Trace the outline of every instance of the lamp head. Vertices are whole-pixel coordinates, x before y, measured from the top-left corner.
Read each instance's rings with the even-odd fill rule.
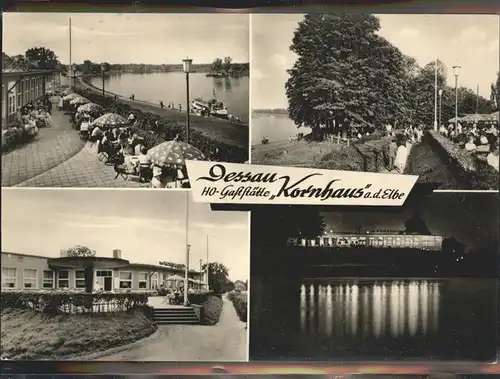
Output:
[[[184,73],[189,73],[191,71],[191,67],[192,63],[193,60],[186,57],[187,58],[183,59],[183,69]]]

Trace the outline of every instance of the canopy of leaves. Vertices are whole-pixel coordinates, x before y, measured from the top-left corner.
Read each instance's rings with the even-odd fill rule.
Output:
[[[69,257],[95,257],[96,253],[96,251],[89,248],[85,246],[79,245],[73,247],[66,250],[68,258]]]
[[[490,99],[493,103],[494,105],[496,110],[500,110],[500,72],[498,72],[497,75],[496,82],[491,84],[491,92]]]
[[[215,262],[209,262],[208,265],[208,281],[210,289],[216,293],[224,293],[229,291],[233,289],[234,287],[233,283],[229,279],[229,275],[228,268],[224,264]],[[207,263],[202,266],[203,271],[207,269]]]
[[[51,50],[47,48],[43,47],[34,47],[26,50],[25,55],[26,60],[34,63],[39,70],[44,70],[57,69],[60,64],[55,53]]]
[[[446,87],[446,66],[438,60],[420,68],[414,58],[406,56],[396,47],[377,33],[380,28],[380,21],[375,15],[359,13],[338,13],[336,14],[309,14],[298,24],[290,48],[298,57],[292,68],[288,71],[290,76],[285,86],[289,104],[288,113],[297,126],[307,126],[314,129],[323,126],[330,126],[334,121],[343,127],[347,127],[354,123],[363,123],[381,128],[388,123],[407,123],[432,125],[435,117],[435,72],[437,68],[437,87],[443,89],[442,104],[443,120],[451,118],[455,108],[454,88]],[[459,88],[459,108],[461,114],[480,112],[488,113],[494,109],[492,101],[479,97],[470,90]]]

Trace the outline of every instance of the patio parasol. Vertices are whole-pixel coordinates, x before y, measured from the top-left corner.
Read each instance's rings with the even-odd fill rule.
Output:
[[[104,107],[103,109],[100,105],[93,103],[89,103],[82,105],[77,108],[77,111],[81,113],[86,113],[94,115],[100,115],[105,112],[104,111]]]
[[[65,101],[69,101],[79,97],[81,97],[81,95],[75,93],[71,93],[63,97],[64,102]]]
[[[61,96],[66,96],[70,94],[71,92],[71,90],[69,89],[64,89],[61,94],[63,95]]]
[[[129,123],[128,122],[125,118],[117,114],[113,113],[107,113],[103,115],[94,120],[93,124],[94,126],[103,127],[118,127],[125,126]]]
[[[90,100],[87,99],[83,97],[79,97],[72,99],[70,102],[71,105],[77,106],[85,104],[90,103]]]
[[[168,281],[184,281],[184,278],[178,275],[173,275],[168,277],[165,279]]]
[[[166,167],[172,165],[185,165],[185,160],[206,160],[206,159],[203,153],[191,145],[177,140],[177,138],[174,140],[162,143],[152,148],[148,152],[148,154],[151,158],[152,163],[160,167]]]

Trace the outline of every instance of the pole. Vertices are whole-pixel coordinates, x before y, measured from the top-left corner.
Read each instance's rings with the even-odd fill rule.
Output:
[[[443,124],[442,123],[442,93],[439,98],[439,125]]]
[[[201,284],[203,277],[202,272],[203,274],[202,265],[203,260],[201,259],[199,259],[200,271],[199,270],[200,274],[200,278],[199,276],[200,284],[200,290],[201,288]]]
[[[437,101],[438,91],[437,87],[438,83],[438,74],[437,76],[438,68],[438,61],[436,58],[435,65],[434,91],[434,130],[437,130]]]
[[[459,75],[455,74],[455,133],[457,133],[458,129],[458,76]]]
[[[206,240],[206,272],[205,283],[208,291],[210,289],[208,288],[209,282],[209,237],[207,233]]]
[[[186,253],[185,271],[184,286],[184,305],[187,306],[188,304],[188,289],[189,279],[188,275],[189,271],[190,247],[188,243],[188,236],[189,214],[189,196],[188,192],[184,192],[186,193],[186,215],[185,219],[186,223],[185,228],[185,235],[186,239],[185,243]]]
[[[73,77],[72,60],[72,31],[71,18],[69,18],[69,71],[68,69],[70,84],[71,86],[71,78]],[[74,87],[74,82],[73,84],[73,89]]]
[[[186,99],[187,103],[186,112],[186,143],[189,143],[190,125],[190,112],[189,101],[190,97],[189,92],[189,72],[187,72],[186,75]]]
[[[475,118],[475,122],[477,123],[478,108],[479,98],[479,85],[477,85],[476,97],[476,101]]]
[[[104,70],[102,70],[102,95],[104,99],[105,97],[105,79]]]

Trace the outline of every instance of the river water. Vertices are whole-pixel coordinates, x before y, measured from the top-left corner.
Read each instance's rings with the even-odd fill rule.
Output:
[[[380,360],[420,359],[473,360],[492,361],[495,355],[497,342],[497,326],[496,321],[498,305],[497,281],[486,279],[380,279],[366,278],[325,280],[315,279],[296,279],[285,282],[266,278],[266,280],[252,279],[250,359],[321,360],[351,359]]]
[[[180,103],[184,110],[186,106],[186,75],[181,72],[172,72],[168,73],[159,73],[137,74],[131,73],[111,74],[105,77],[105,90],[128,97],[134,94],[135,99],[157,104],[162,100],[166,107],[172,101],[177,108]],[[229,112],[235,116],[239,116],[242,122],[249,123],[249,77],[231,78],[216,78],[206,77],[204,73],[191,73],[189,77],[190,83],[190,99],[201,98],[207,100],[212,99],[215,91],[216,98],[227,106]],[[102,89],[102,77],[92,77],[91,84]]]
[[[270,114],[254,114],[252,116],[252,145],[256,145],[261,144],[263,137],[267,137],[271,143],[278,142],[287,141],[290,136],[295,136],[299,132],[305,135],[310,133],[311,129],[303,127],[298,128],[288,116],[279,114],[272,115]]]

